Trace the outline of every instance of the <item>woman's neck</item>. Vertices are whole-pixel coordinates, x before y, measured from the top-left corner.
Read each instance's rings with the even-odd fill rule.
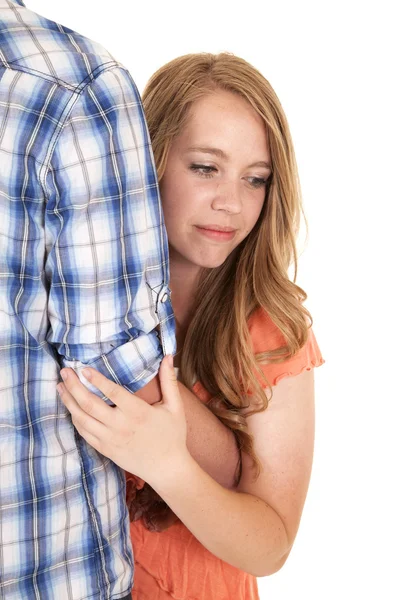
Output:
[[[191,263],[186,263],[177,260],[171,257],[170,264],[170,284],[172,304],[175,316],[176,326],[177,355],[174,361],[175,366],[179,366],[180,360],[180,352],[182,349],[188,328],[192,317],[194,305],[196,297],[196,291],[201,268]]]
[[[173,302],[175,312],[186,312],[192,308],[195,298],[201,267],[175,257],[171,254],[170,259],[170,287],[172,294],[172,304]]]

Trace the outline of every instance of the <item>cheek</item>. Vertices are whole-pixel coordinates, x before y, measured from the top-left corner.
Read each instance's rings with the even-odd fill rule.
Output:
[[[175,186],[173,194],[168,194],[162,198],[162,205],[167,233],[169,240],[174,246],[182,241],[191,221],[190,205],[185,198],[184,190],[176,186]]]
[[[174,199],[170,199],[162,202],[165,223],[169,236],[174,231],[180,231],[191,218],[189,207],[187,203],[181,202],[179,197],[175,197]]]
[[[182,199],[184,196],[184,190],[182,189],[182,185],[177,184],[178,178],[169,177],[168,180],[162,182],[160,186],[160,192],[163,211],[166,224],[171,225],[172,221],[178,217],[182,206]]]
[[[185,174],[184,175],[176,173],[175,177],[169,177],[167,181],[160,186],[162,205],[166,224],[171,228],[187,223],[193,224],[203,213],[204,208],[207,204],[207,195],[201,185],[194,185],[193,180]]]
[[[252,210],[248,212],[246,220],[246,235],[248,235],[254,227],[256,224],[261,214],[263,208],[264,202],[262,202],[262,204],[258,206],[254,206]]]

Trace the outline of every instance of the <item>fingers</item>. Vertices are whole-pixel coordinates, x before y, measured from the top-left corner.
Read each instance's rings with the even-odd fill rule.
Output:
[[[96,436],[90,433],[86,430],[85,429],[81,429],[78,424],[73,421],[73,423],[80,436],[85,439],[86,442],[96,450],[101,453],[103,453],[102,451],[102,447],[101,442]]]
[[[96,370],[91,368],[85,368],[82,372],[86,379],[89,381],[117,406],[121,408],[128,403],[131,404],[135,396],[121,386],[113,382]]]
[[[64,381],[64,386],[68,393],[76,402],[82,411],[91,416],[101,423],[109,423],[114,417],[113,409],[109,406],[101,399],[93,393],[88,390],[81,382],[75,372],[71,369],[62,369],[61,374]]]
[[[163,397],[163,403],[171,409],[176,409],[180,408],[181,400],[177,379],[173,365],[173,360],[171,355],[167,355],[162,361],[159,374],[160,376],[160,380]]]
[[[98,449],[99,441],[106,433],[106,427],[92,416],[88,414],[82,409],[64,384],[58,384],[57,390],[64,404],[69,411],[74,425],[82,437],[83,437],[96,449]]]
[[[107,426],[115,421],[118,415],[117,408],[111,408],[97,396],[89,391],[81,382],[72,369],[63,369],[61,372],[68,395],[62,398],[70,412],[74,411],[74,417],[81,421],[84,417],[83,413],[92,417],[99,422]],[[85,368],[82,372],[86,379],[108,398],[126,415],[134,415],[138,423],[147,415],[150,408],[148,404],[120,386],[111,381],[95,369]],[[180,409],[182,403],[173,364],[172,356],[166,356],[161,363],[160,372],[160,380],[163,396],[163,404],[173,409]]]

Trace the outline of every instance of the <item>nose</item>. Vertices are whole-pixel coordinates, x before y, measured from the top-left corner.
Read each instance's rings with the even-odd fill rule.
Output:
[[[212,202],[212,208],[217,211],[224,211],[231,214],[237,214],[241,212],[242,208],[242,200],[240,190],[240,184],[233,182],[219,182],[216,189],[214,198]]]

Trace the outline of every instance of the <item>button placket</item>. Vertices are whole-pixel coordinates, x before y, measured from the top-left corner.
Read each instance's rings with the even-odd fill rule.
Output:
[[[163,350],[164,355],[172,353],[173,355],[175,352],[175,348],[171,346],[168,336],[165,335],[163,324],[172,310],[172,307],[169,308],[168,305],[170,302],[171,293],[168,287],[164,287],[160,292],[158,296],[157,311],[158,316],[160,324],[159,334],[159,340],[161,337],[161,343]]]

